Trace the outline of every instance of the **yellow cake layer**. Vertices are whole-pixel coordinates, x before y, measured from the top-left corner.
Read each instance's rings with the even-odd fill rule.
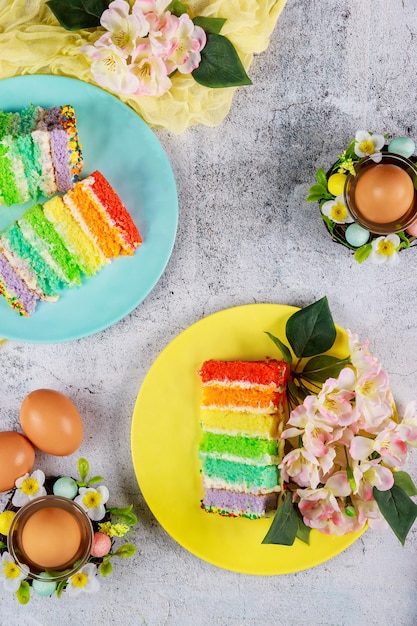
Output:
[[[55,229],[60,235],[69,251],[76,259],[79,265],[88,276],[94,275],[107,261],[102,253],[92,242],[72,216],[65,205],[61,197],[57,196],[44,203],[43,207],[44,213],[48,220],[54,224]]]
[[[229,433],[229,434],[240,433],[268,438],[278,438],[284,418],[281,413],[269,414],[260,415],[242,411],[237,412],[233,411],[214,409],[202,409],[200,412],[200,418],[203,429],[214,431]]]
[[[103,217],[101,212],[94,201],[92,195],[86,192],[84,188],[85,184],[82,181],[66,194],[76,206],[78,211],[92,234],[93,238],[97,243],[105,257],[110,259],[121,255],[121,246],[115,239],[113,231],[107,222]]]

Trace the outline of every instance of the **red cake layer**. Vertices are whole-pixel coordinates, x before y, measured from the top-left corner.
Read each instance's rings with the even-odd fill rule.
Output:
[[[141,236],[136,226],[129,213],[116,193],[108,182],[99,171],[95,171],[90,175],[94,181],[91,187],[93,192],[105,208],[112,226],[117,229],[122,240],[122,253],[132,255],[136,249],[142,242]]]
[[[288,379],[289,367],[287,363],[283,361],[272,360],[268,361],[225,361],[209,360],[204,362],[199,372],[199,374],[203,383],[215,382],[243,382],[261,385],[270,385],[272,382],[277,387],[286,386]]]

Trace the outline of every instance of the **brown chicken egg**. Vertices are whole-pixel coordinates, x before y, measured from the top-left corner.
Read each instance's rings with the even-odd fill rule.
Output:
[[[15,487],[16,480],[32,470],[35,457],[35,451],[32,444],[26,437],[19,433],[12,431],[4,431],[0,433],[0,492],[5,492]]]
[[[364,171],[358,179],[355,191],[355,199],[356,205],[361,214],[369,221],[379,224],[388,223],[400,219],[410,208],[414,199],[414,184],[408,173],[398,166],[393,164],[377,164]]]
[[[83,426],[79,412],[71,400],[63,394],[54,390],[46,389],[39,389],[30,393],[23,401],[20,411],[20,420],[23,431],[30,441],[43,452],[58,456],[63,456],[71,454],[76,451],[82,442],[83,434]]]

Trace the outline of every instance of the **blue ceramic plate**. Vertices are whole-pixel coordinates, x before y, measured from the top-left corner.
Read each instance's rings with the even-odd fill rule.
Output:
[[[0,297],[0,336],[22,342],[53,343],[72,340],[91,335],[110,326],[124,317],[143,301],[158,281],[170,257],[176,234],[178,215],[178,203],[175,179],[167,156],[154,134],[138,115],[120,100],[101,89],[75,79],[42,75],[34,75],[1,80],[0,109],[7,111],[19,110],[31,103],[46,107],[71,103],[75,109],[80,140],[83,146],[84,166],[82,178],[97,169],[105,176],[117,192],[133,218],[144,240],[133,257],[121,257],[103,269],[94,277],[86,280],[79,288],[63,291],[57,303],[39,303],[35,312],[30,318],[21,317],[11,309],[4,299]],[[0,208],[0,229],[4,228],[21,215],[32,202],[23,205]]]

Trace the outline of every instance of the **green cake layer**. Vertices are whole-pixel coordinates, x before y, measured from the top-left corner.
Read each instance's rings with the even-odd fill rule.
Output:
[[[56,296],[58,291],[66,286],[59,276],[30,244],[23,235],[17,223],[16,222],[1,233],[1,240],[4,241],[8,249],[20,260],[26,263],[36,276],[38,285],[41,291],[48,296]]]
[[[200,453],[204,456],[205,454],[238,456],[244,458],[255,461],[267,457],[265,456],[276,457],[278,454],[278,440],[264,439],[257,437],[250,437],[242,435],[236,435],[218,434],[210,432],[204,432],[200,445]]]
[[[46,261],[54,267],[55,271],[61,278],[64,282],[70,285],[77,285],[81,284],[81,274],[80,269],[66,248],[57,232],[52,225],[46,218],[43,213],[42,206],[38,204],[27,210],[22,218],[18,220],[18,224],[25,238],[40,255]]]
[[[217,458],[207,457],[202,460],[202,469],[205,481],[208,482],[213,481],[213,486],[219,486],[223,483],[239,491],[270,491],[276,489],[279,481],[279,471],[277,465],[260,466]]]

